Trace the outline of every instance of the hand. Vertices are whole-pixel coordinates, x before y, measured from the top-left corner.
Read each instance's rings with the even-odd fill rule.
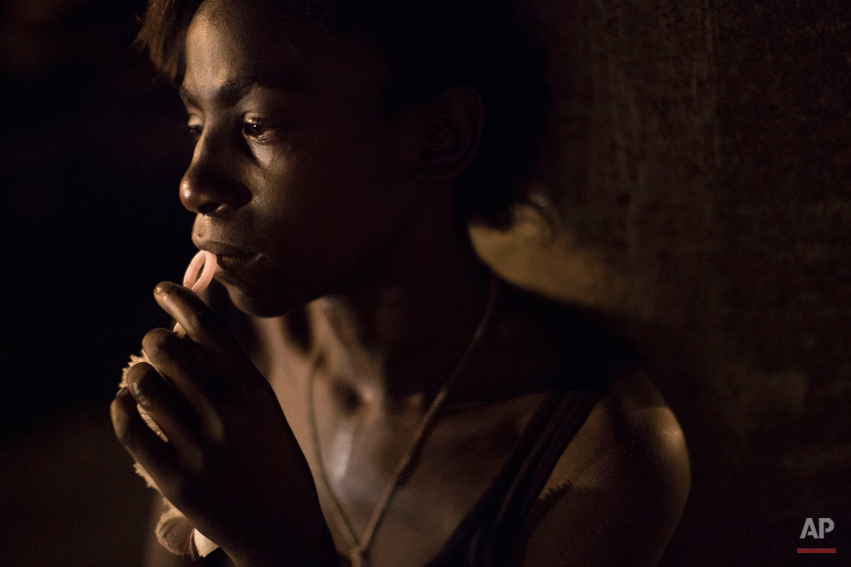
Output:
[[[322,516],[311,472],[281,409],[273,389],[245,355],[221,319],[187,288],[164,282],[155,288],[156,301],[187,331],[184,339],[165,329],[153,329],[143,339],[144,350],[152,364],[138,363],[127,373],[128,388],[120,390],[110,409],[116,434],[133,457],[151,474],[162,494],[178,508],[200,532],[221,546],[238,566],[271,565],[336,565],[336,556],[330,534]],[[161,439],[145,424],[136,408],[138,402],[168,437],[168,442]]]

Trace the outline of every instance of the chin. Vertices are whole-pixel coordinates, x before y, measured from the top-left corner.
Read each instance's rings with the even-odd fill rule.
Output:
[[[272,294],[254,293],[249,293],[230,284],[224,284],[227,290],[232,303],[236,308],[245,313],[256,317],[269,318],[282,316],[304,304],[306,302],[288,301],[279,294],[274,294],[274,297],[268,297]]]

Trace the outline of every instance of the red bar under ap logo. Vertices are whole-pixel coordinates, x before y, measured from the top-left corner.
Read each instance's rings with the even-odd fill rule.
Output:
[[[826,533],[833,531],[834,527],[834,523],[832,519],[828,518],[819,518],[818,531],[813,518],[807,518],[801,533],[800,539],[804,539],[810,537],[817,539],[824,539]],[[823,548],[797,548],[797,554],[836,554],[836,548]]]

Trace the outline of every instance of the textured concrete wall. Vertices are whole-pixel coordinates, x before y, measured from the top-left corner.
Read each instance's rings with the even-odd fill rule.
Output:
[[[540,181],[560,196],[565,226],[555,239],[545,237],[532,215],[509,236],[477,232],[480,250],[511,278],[547,292],[623,315],[652,358],[659,384],[684,425],[692,456],[694,480],[691,502],[665,562],[671,565],[791,564],[806,517],[832,517],[837,525],[832,541],[845,543],[845,562],[851,552],[851,262],[851,8],[844,0],[801,1],[671,0],[528,0],[552,49],[552,77],[560,98]]]

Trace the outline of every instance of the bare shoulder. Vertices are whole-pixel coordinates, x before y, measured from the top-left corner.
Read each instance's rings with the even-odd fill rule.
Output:
[[[595,407],[557,464],[530,518],[525,540],[517,550],[517,563],[521,565],[656,565],[678,522],[685,504],[690,484],[690,469],[683,433],[674,415],[648,377],[641,371],[631,371],[614,382],[609,392]]]

